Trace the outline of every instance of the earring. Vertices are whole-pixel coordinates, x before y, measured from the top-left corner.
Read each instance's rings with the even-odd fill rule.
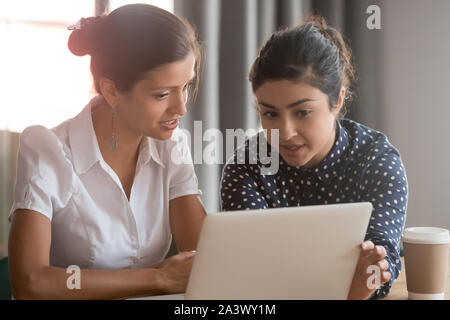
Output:
[[[115,116],[115,107],[113,107],[112,110],[112,135],[110,141],[110,146],[111,150],[115,150],[116,149],[118,144],[116,139],[115,120],[114,122]]]

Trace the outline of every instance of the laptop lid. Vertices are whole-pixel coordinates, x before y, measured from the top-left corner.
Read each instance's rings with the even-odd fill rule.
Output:
[[[348,294],[360,252],[360,245],[363,241],[367,230],[372,209],[372,203],[357,203],[325,205],[225,212],[209,214],[204,221],[197,248],[197,253],[193,263],[185,298],[198,300],[219,299],[346,299]]]

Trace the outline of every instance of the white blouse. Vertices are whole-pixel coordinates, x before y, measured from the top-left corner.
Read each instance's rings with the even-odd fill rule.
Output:
[[[15,209],[28,209],[40,212],[51,221],[51,238],[50,265],[65,268],[70,265],[76,265],[82,268],[109,269],[146,267],[162,260],[169,250],[172,238],[169,220],[169,201],[175,198],[191,194],[200,194],[196,176],[190,158],[186,141],[179,129],[175,130],[171,139],[164,141],[144,137],[140,145],[137,167],[129,201],[116,174],[103,159],[98,145],[91,117],[91,108],[100,97],[98,96],[91,100],[81,113],[50,130],[42,126],[27,127],[21,134],[18,159],[17,177],[14,192],[14,201],[9,217],[10,222]],[[183,157],[184,161],[174,161],[177,156]]]

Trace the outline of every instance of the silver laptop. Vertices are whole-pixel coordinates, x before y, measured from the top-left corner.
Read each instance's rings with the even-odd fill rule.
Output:
[[[208,215],[204,222],[185,295],[172,295],[155,297],[151,299],[192,299],[196,300],[239,299],[346,299],[356,267],[360,251],[360,245],[364,240],[373,206],[370,202],[360,203],[340,204],[225,212]]]

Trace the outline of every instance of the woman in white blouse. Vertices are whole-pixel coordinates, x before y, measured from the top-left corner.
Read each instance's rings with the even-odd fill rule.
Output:
[[[15,298],[36,299],[106,299],[145,295],[177,293],[185,290],[201,226],[206,213],[198,197],[199,192],[193,166],[187,161],[175,161],[185,146],[177,129],[178,119],[186,113],[186,100],[191,87],[196,87],[200,62],[200,47],[190,24],[159,8],[141,3],[122,7],[105,16],[82,19],[75,25],[69,27],[72,31],[68,45],[72,53],[79,56],[87,54],[91,55],[91,70],[98,95],[76,116],[49,130],[41,126],[29,127],[23,131],[20,141],[17,178],[10,218],[9,260],[12,289]],[[180,253],[164,260],[172,240],[172,234]]]

